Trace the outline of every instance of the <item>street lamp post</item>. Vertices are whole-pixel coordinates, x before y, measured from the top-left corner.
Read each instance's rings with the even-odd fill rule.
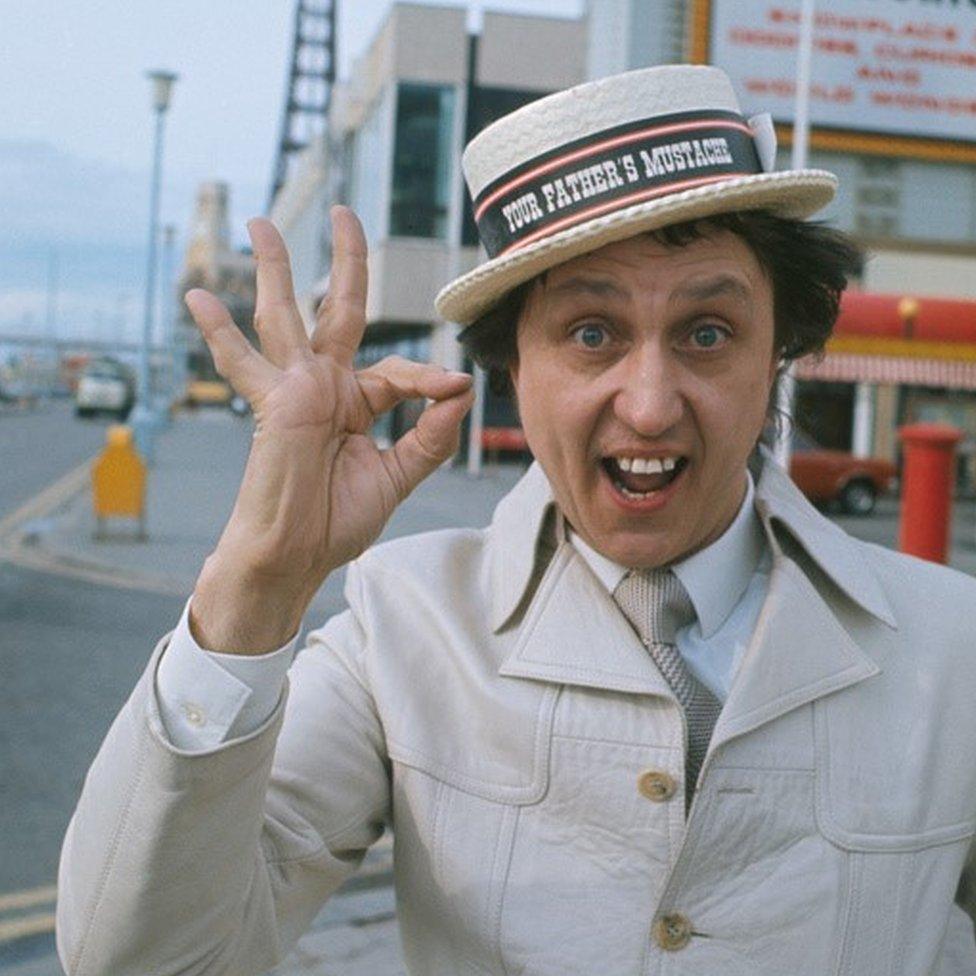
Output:
[[[801,0],[800,34],[797,59],[795,104],[792,134],[792,148],[791,169],[798,170],[807,168],[810,133],[810,89],[815,17],[815,0]],[[781,415],[773,451],[775,459],[788,472],[791,462],[796,392],[795,370],[791,362],[780,376],[777,391],[778,408]]]
[[[163,227],[163,261],[161,315],[162,319],[162,327],[160,331],[160,345],[165,348],[169,363],[166,402],[168,408],[178,399],[179,391],[177,334],[176,321],[174,311],[174,284],[173,277],[176,225],[168,224]],[[168,419],[168,409],[163,418],[164,422]]]
[[[176,74],[159,70],[146,73],[153,85],[153,109],[155,113],[155,131],[150,200],[150,212],[143,331],[139,359],[137,401],[133,411],[132,424],[138,450],[148,464],[152,461],[153,436],[158,420],[152,402],[150,354],[152,339],[157,253],[159,197],[161,178],[164,120],[170,101],[172,87],[177,78]]]

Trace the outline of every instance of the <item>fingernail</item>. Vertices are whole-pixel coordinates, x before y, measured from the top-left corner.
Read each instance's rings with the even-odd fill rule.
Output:
[[[469,379],[473,378],[472,374],[462,371],[451,370],[447,374],[448,376]]]

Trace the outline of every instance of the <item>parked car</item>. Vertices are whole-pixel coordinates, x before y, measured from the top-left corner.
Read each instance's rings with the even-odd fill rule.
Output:
[[[481,440],[483,451],[494,457],[501,453],[519,455],[528,454],[528,445],[522,428],[518,426],[509,426],[507,427],[483,427]]]
[[[131,369],[109,356],[90,361],[81,371],[75,393],[75,414],[80,417],[89,416],[99,413],[111,413],[123,421],[128,416],[135,399],[135,382]]]
[[[204,407],[225,407],[230,406],[234,395],[232,389],[226,382],[219,380],[192,379],[188,382],[184,397],[184,405],[191,408]]]
[[[790,472],[792,479],[809,499],[817,504],[838,503],[845,512],[855,515],[867,515],[873,511],[878,497],[890,490],[897,471],[895,465],[881,458],[862,458],[845,451],[824,449],[804,432],[799,430],[794,433]]]

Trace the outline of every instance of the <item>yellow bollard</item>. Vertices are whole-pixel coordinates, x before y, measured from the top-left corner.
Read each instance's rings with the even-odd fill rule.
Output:
[[[111,517],[129,517],[139,519],[139,540],[146,540],[145,510],[146,466],[134,447],[132,427],[122,425],[114,425],[108,428],[105,449],[92,465],[93,506],[96,519],[96,538],[104,538],[104,519]]]

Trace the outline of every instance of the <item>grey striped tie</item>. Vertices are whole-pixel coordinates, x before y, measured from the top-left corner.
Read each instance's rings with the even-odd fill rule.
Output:
[[[689,671],[675,644],[676,630],[696,619],[694,608],[681,582],[670,569],[630,571],[614,591],[614,599],[639,636],[685,711],[688,734],[685,762],[686,808],[689,808],[698,777],[721,706],[714,694]]]

